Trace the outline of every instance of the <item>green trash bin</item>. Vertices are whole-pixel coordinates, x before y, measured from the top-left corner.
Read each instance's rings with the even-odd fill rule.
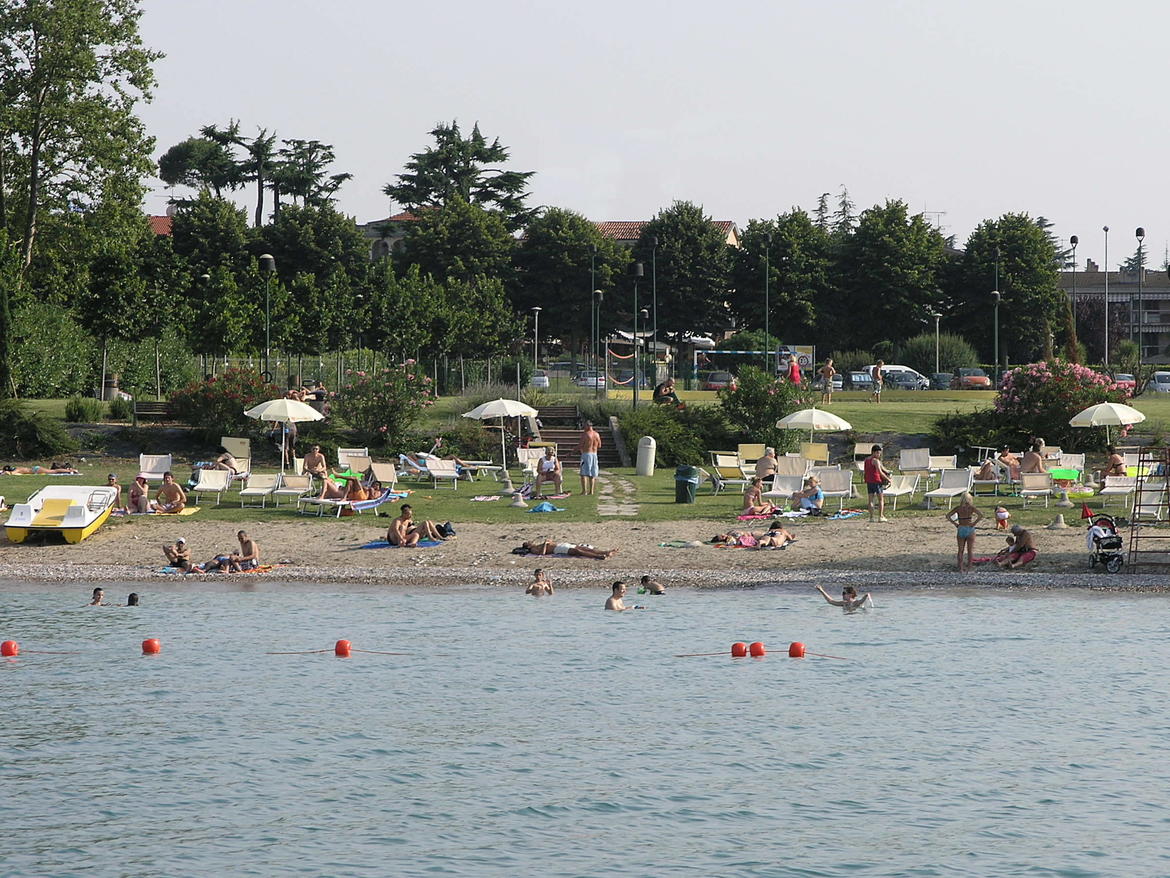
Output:
[[[676,484],[676,504],[695,504],[696,489],[700,481],[700,474],[698,466],[681,465],[676,468],[675,480]]]

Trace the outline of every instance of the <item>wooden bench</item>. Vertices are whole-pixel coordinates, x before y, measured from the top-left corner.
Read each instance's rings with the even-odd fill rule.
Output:
[[[164,421],[173,419],[172,407],[168,401],[140,401],[136,400],[133,404],[136,418]]]

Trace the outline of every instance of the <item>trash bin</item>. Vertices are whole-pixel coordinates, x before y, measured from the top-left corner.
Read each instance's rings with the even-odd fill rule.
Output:
[[[656,441],[652,436],[644,436],[639,440],[636,466],[636,475],[641,476],[653,476],[655,471]]]
[[[691,504],[695,503],[696,489],[700,481],[699,469],[695,466],[681,465],[676,468],[675,480],[676,484],[676,503],[686,503]]]

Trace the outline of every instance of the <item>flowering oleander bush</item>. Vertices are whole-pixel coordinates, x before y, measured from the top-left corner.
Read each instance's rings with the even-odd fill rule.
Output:
[[[1021,366],[1006,373],[992,409],[966,414],[952,414],[939,419],[932,430],[932,443],[949,450],[978,445],[1009,444],[1016,448],[1022,448],[1030,437],[1043,437],[1047,444],[1070,450],[1101,447],[1104,443],[1104,429],[1072,428],[1068,423],[1072,416],[1090,406],[1105,402],[1124,402],[1129,394],[1109,377],[1086,367],[1061,360],[1051,360]],[[1130,432],[1127,426],[1113,434],[1123,436]]]
[[[423,374],[413,362],[408,360],[404,365],[379,369],[375,372],[359,371],[347,371],[345,382],[331,411],[355,431],[361,442],[372,447],[399,449],[406,437],[420,420],[424,409],[434,403],[435,394],[431,378]]]
[[[174,392],[169,399],[176,418],[205,431],[207,436],[229,435],[256,428],[258,423],[244,415],[244,411],[262,402],[284,396],[274,384],[263,381],[255,371],[234,366],[220,375],[204,380],[194,381]]]
[[[779,454],[797,447],[805,433],[777,428],[775,422],[793,412],[811,406],[820,395],[804,388],[805,384],[795,386],[786,381],[774,378],[756,366],[744,366],[739,370],[736,387],[719,390],[719,396],[722,408],[729,422],[741,431],[745,441],[762,443],[776,448]]]

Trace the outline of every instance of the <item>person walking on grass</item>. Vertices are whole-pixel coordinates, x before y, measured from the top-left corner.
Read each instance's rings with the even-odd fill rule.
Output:
[[[884,379],[882,370],[885,364],[883,360],[878,360],[876,364],[871,368],[872,390],[872,401],[875,403],[880,403],[880,399],[883,387]]]
[[[871,448],[871,455],[864,460],[863,475],[867,491],[870,522],[874,521],[875,500],[878,508],[878,522],[885,523],[889,522],[884,513],[884,490],[890,483],[890,474],[882,463],[882,445],[874,444]]]
[[[982,513],[974,506],[973,497],[969,492],[964,492],[961,497],[959,506],[949,511],[945,517],[956,527],[957,547],[957,565],[960,572],[970,571],[972,565],[972,561],[975,538],[976,526],[983,517]],[[966,566],[963,559],[964,548],[966,549]]]
[[[832,358],[828,358],[819,371],[820,372],[822,385],[821,390],[821,402],[824,404],[831,404],[833,388],[833,378],[837,373]]]

